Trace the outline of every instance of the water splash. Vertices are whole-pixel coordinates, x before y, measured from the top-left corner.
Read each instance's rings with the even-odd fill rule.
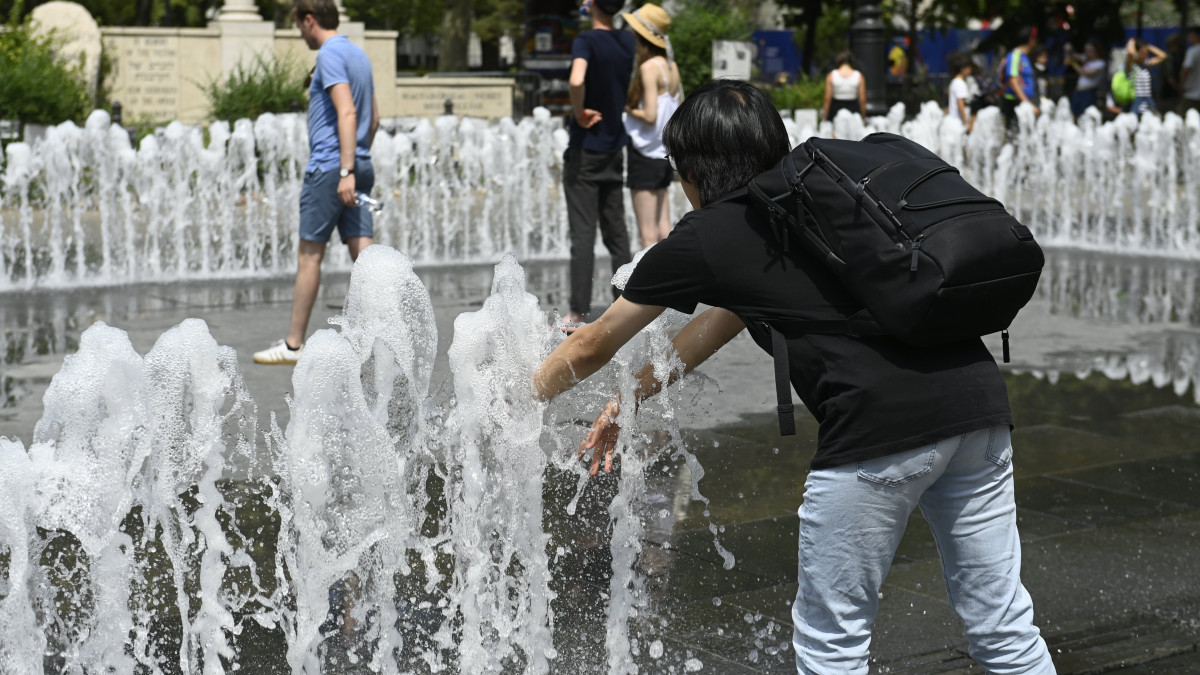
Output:
[[[266,114],[253,121],[217,122],[204,129],[171,123],[132,148],[125,130],[112,125],[106,112],[95,111],[82,129],[69,122],[53,127],[33,146],[15,142],[6,149],[0,188],[0,211],[5,233],[0,240],[0,291],[188,279],[267,277],[294,270],[300,187],[307,158],[304,121],[300,116]],[[813,126],[785,119],[790,141],[798,143],[813,135],[855,139],[879,130],[911,136],[962,169],[965,177],[986,193],[998,197],[1049,245],[1194,258],[1200,255],[1200,114],[1190,110],[1186,118],[1124,115],[1103,124],[1094,110],[1073,122],[1065,102],[1047,104],[1037,119],[1027,105],[1018,108],[1019,131],[1006,139],[998,109],[982,110],[970,135],[930,101],[908,122],[902,104],[865,122],[850,114]],[[420,264],[498,261],[508,251],[524,260],[568,258],[569,240],[560,179],[566,136],[559,122],[542,108],[528,118],[494,122],[445,116],[379,132],[372,150],[382,211],[376,218],[376,242],[397,248]],[[677,185],[670,190],[672,212],[676,218],[689,208]],[[349,270],[349,255],[335,246],[326,267]],[[627,229],[636,236],[636,223],[626,194]]]
[[[578,429],[543,426],[543,418],[593,413],[595,393],[617,383],[631,393],[635,373],[649,363],[662,378],[677,367],[667,337],[683,315],[664,316],[619,355],[582,396],[560,399],[549,409],[531,396],[532,373],[561,336],[525,286],[525,273],[511,255],[496,266],[491,293],[479,311],[459,315],[450,351],[453,398],[435,404],[429,388],[438,340],[432,304],[408,257],[377,245],[359,256],[342,315],[311,338],[294,373],[290,423],[259,434],[256,406],[245,389],[232,348],[218,346],[201,320],[190,319],[163,334],[143,358],[123,332],[100,322],[87,329],[45,394],[45,411],[27,451],[18,442],[0,438],[0,487],[14,496],[0,521],[0,667],[6,672],[226,672],[273,661],[306,673],[359,669],[378,672],[548,673],[559,660],[549,532],[544,521],[544,481],[553,471],[583,472],[563,449],[577,442]],[[622,412],[622,478],[608,511],[614,566],[605,610],[609,672],[635,672],[639,624],[648,608],[641,543],[656,500],[644,469],[663,458],[687,456],[676,423],[686,389],[674,385],[652,404]]]

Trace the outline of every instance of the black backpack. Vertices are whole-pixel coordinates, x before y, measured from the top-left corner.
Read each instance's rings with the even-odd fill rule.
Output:
[[[795,333],[887,334],[914,346],[933,347],[1003,330],[1004,361],[1009,360],[1007,327],[1034,293],[1045,259],[1030,230],[1008,213],[1000,202],[979,192],[960,176],[958,170],[921,145],[895,134],[875,133],[860,141],[812,138],[794,149],[774,167],[753,179],[748,187],[756,208],[773,223],[784,248],[795,241],[829,268],[864,309],[855,315],[822,321],[768,320],[773,337],[782,434],[794,433],[786,344],[779,329]]]

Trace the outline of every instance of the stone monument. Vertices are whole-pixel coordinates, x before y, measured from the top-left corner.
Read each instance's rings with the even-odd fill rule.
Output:
[[[31,13],[31,22],[39,34],[51,33],[58,39],[61,56],[70,64],[78,64],[89,94],[94,100],[98,90],[100,59],[102,48],[100,28],[87,9],[77,3],[60,0],[55,0],[35,7]]]

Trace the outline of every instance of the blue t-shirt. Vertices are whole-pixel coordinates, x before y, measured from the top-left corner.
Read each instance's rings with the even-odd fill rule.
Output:
[[[1036,85],[1034,68],[1028,56],[1015,48],[1005,59],[1003,75],[1005,83],[1005,98],[1014,99],[1019,99],[1012,85],[1012,77],[1018,74],[1021,78],[1025,95],[1032,102],[1036,102]]]
[[[631,32],[623,30],[601,30],[593,29],[579,34],[573,41],[571,57],[585,59],[588,63],[585,80],[584,107],[600,111],[602,120],[589,129],[582,129],[572,118],[570,122],[570,146],[598,152],[611,153],[621,150],[627,144],[627,136],[622,118],[634,63],[635,39]]]
[[[309,93],[308,126],[310,149],[310,159],[305,171],[340,169],[340,150],[337,129],[337,113],[328,91],[334,84],[345,83],[349,85],[357,116],[357,139],[356,158],[370,159],[368,140],[372,109],[373,80],[371,63],[363,50],[349,41],[345,35],[334,35],[326,40],[318,51]]]

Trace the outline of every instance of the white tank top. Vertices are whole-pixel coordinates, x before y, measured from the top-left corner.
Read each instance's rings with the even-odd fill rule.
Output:
[[[835,69],[832,73],[831,84],[832,82],[832,98],[836,100],[857,100],[861,73],[855,69],[850,76],[845,76],[841,75],[840,71]]]
[[[663,66],[661,60],[655,59],[667,85],[657,98],[657,115],[655,124],[651,125],[630,115],[625,116],[625,126],[633,148],[645,157],[661,159],[665,158],[667,153],[662,141],[663,128],[680,104],[682,95],[682,86],[673,96],[669,92],[670,81],[667,70]]]

